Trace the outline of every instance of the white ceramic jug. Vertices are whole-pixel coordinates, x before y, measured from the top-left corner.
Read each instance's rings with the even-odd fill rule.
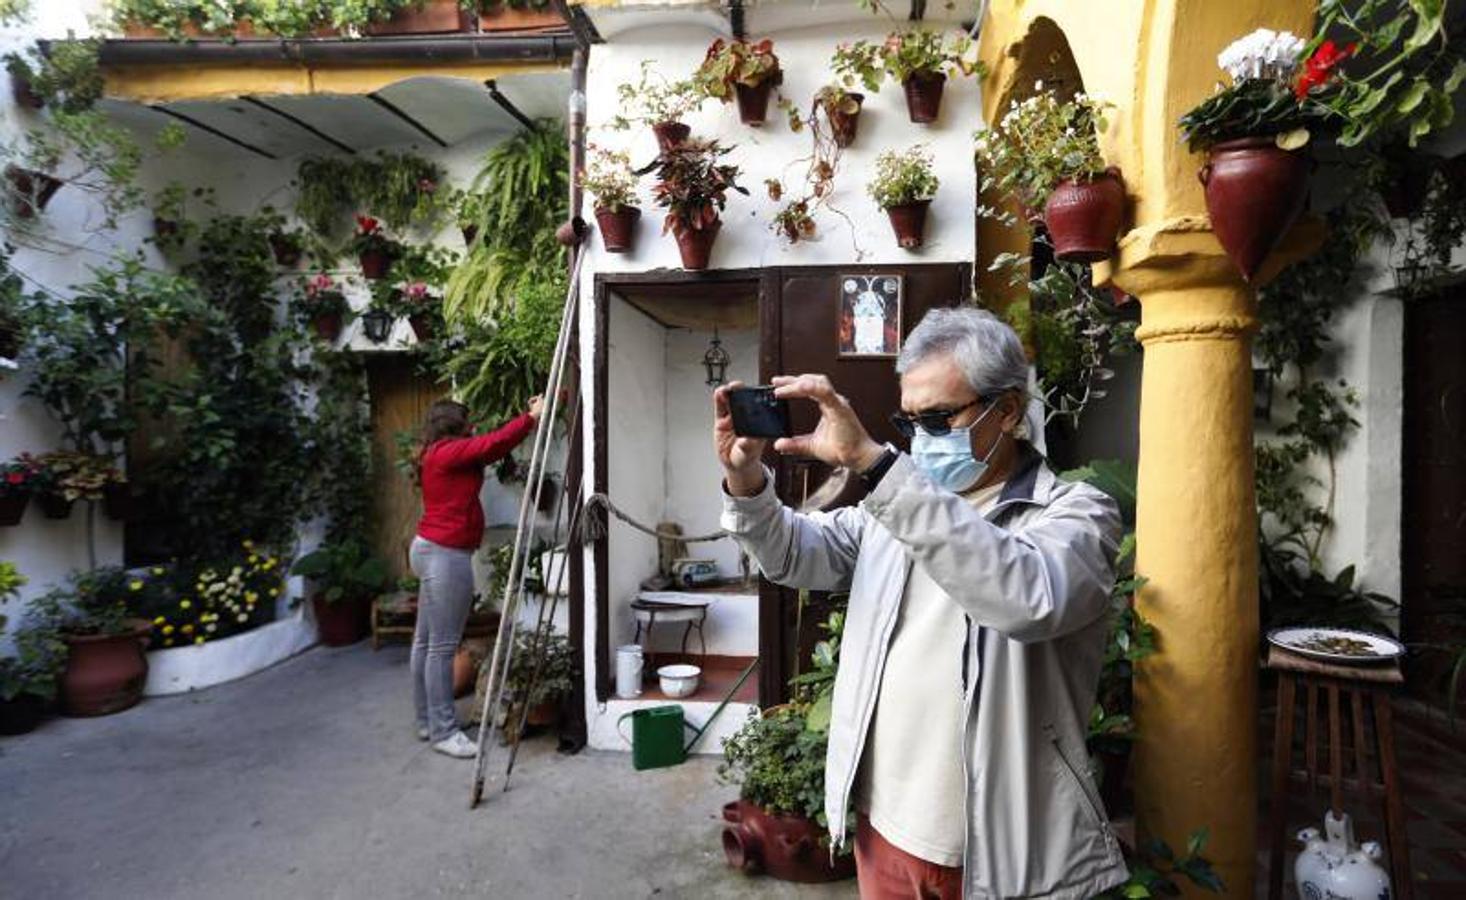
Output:
[[[617,646],[616,667],[616,693],[619,698],[631,699],[642,694],[643,650],[639,644]]]
[[[1383,850],[1377,842],[1370,841],[1355,845],[1352,820],[1348,815],[1330,810],[1325,817],[1326,839],[1317,828],[1304,828],[1297,837],[1304,846],[1295,863],[1295,880],[1300,898],[1304,900],[1390,900],[1392,892],[1388,874],[1380,864],[1383,857]]]

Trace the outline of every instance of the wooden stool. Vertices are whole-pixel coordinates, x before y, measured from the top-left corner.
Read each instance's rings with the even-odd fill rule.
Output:
[[[390,594],[377,597],[371,604],[371,629],[373,650],[379,650],[385,637],[403,637],[410,642],[414,634],[417,607],[416,597],[399,594]]]
[[[1272,769],[1272,794],[1269,823],[1270,851],[1268,899],[1281,900],[1287,823],[1287,791],[1290,781],[1304,781],[1315,793],[1320,779],[1328,784],[1331,808],[1343,812],[1343,788],[1347,782],[1368,802],[1374,792],[1383,791],[1387,845],[1395,897],[1399,900],[1412,900],[1412,889],[1407,836],[1396,768],[1390,690],[1404,681],[1397,661],[1382,665],[1345,666],[1318,661],[1269,645],[1265,668],[1278,672],[1278,698]],[[1306,699],[1305,770],[1293,771],[1292,762],[1295,707],[1300,686]],[[1375,782],[1367,768],[1366,705],[1372,706],[1375,720],[1374,741],[1381,781]],[[1353,778],[1345,778],[1342,705],[1346,702],[1351,706]],[[1329,757],[1327,774],[1319,774],[1320,694],[1327,701],[1327,749]]]

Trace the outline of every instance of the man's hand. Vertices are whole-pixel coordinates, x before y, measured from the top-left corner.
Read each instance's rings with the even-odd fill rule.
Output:
[[[735,381],[716,389],[713,396],[715,416],[713,435],[718,459],[724,470],[728,491],[735,496],[751,496],[761,492],[765,480],[761,458],[767,442],[761,439],[737,436],[734,430],[727,394],[732,389],[743,387],[743,383]]]
[[[827,376],[815,374],[796,376],[778,376],[772,379],[776,397],[782,399],[809,399],[819,404],[821,418],[814,432],[790,438],[780,438],[773,446],[778,453],[812,457],[833,466],[841,466],[858,473],[866,470],[880,458],[884,447],[871,438],[845,397],[836,392]]]

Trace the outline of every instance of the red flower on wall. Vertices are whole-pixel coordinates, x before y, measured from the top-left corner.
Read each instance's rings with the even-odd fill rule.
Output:
[[[1333,77],[1335,68],[1356,51],[1357,43],[1352,43],[1341,49],[1331,38],[1324,41],[1305,62],[1303,71],[1294,87],[1295,95],[1301,102],[1313,88],[1324,85]]]
[[[357,215],[356,220],[359,235],[363,236],[376,234],[380,229],[380,225],[377,219],[369,216]]]

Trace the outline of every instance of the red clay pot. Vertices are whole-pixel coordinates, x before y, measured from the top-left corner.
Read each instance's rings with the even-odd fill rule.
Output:
[[[105,515],[111,520],[125,522],[134,521],[137,517],[138,501],[129,484],[124,483],[105,485],[102,504]]]
[[[129,629],[121,634],[100,635],[62,634],[62,639],[68,646],[68,653],[60,684],[64,712],[70,716],[82,717],[108,715],[131,707],[140,701],[148,670],[147,661],[143,651],[153,626],[145,620],[129,620]]]
[[[457,0],[429,0],[419,8],[406,7],[396,12],[385,22],[370,25],[365,29],[368,35],[441,34],[470,30],[473,19],[472,14],[461,9]]]
[[[299,264],[302,257],[302,247],[281,235],[271,234],[268,239],[276,264],[286,268],[292,268]]]
[[[632,251],[635,242],[636,226],[641,216],[641,211],[638,207],[622,206],[613,212],[597,205],[595,209],[595,216],[599,226],[605,250],[610,253],[623,253]]]
[[[559,705],[556,701],[551,700],[532,706],[527,711],[526,726],[544,727],[554,725],[558,720]]]
[[[479,228],[475,225],[461,227],[462,236],[466,247],[471,247],[474,243],[477,237]]]
[[[56,520],[64,520],[70,517],[74,501],[57,494],[44,493],[36,495],[36,500],[44,516],[49,519]]]
[[[857,135],[858,126],[861,109],[859,107],[863,104],[864,94],[852,92],[846,95],[855,101],[858,108],[852,113],[848,113],[826,106],[825,110],[827,118],[830,124],[832,136],[836,145],[841,148],[847,148],[852,145]]]
[[[1043,216],[1057,258],[1068,262],[1093,263],[1109,258],[1124,217],[1125,196],[1124,185],[1119,169],[1111,167],[1088,181],[1066,180],[1057,185],[1046,202]]]
[[[453,695],[455,699],[465,696],[473,691],[474,687],[477,666],[475,665],[474,652],[466,645],[460,645],[454,655],[452,665]]]
[[[24,512],[31,496],[26,494],[0,496],[0,527],[9,527],[19,525],[23,518]]]
[[[425,313],[417,313],[408,317],[409,324],[418,342],[425,342],[431,340],[435,332],[435,327],[432,317]]]
[[[723,818],[728,823],[723,829],[722,842],[728,865],[751,875],[762,873],[781,880],[806,883],[822,883],[848,879],[856,875],[854,854],[837,855],[832,864],[829,848],[821,842],[827,833],[812,820],[802,816],[773,814],[740,799],[723,806]]]
[[[661,152],[668,152],[680,145],[690,136],[691,131],[690,126],[680,122],[661,122],[651,126]]]
[[[327,342],[333,342],[340,336],[343,326],[343,316],[339,313],[325,313],[312,318],[311,325],[318,337]]]
[[[478,19],[478,28],[482,32],[523,31],[532,32],[550,30],[558,30],[564,28],[564,21],[552,7],[542,10],[530,9],[516,9],[502,2],[489,10],[480,12]]]
[[[13,209],[18,217],[29,219],[45,209],[51,198],[63,185],[62,181],[44,173],[9,165],[5,170],[6,177],[10,184]]]
[[[765,123],[774,78],[764,80],[753,87],[740,83],[735,83],[734,88],[740,119],[743,124],[756,127],[761,126]]]
[[[924,241],[924,228],[931,199],[888,207],[886,210],[896,236],[898,244],[902,249],[913,249],[921,247]]]
[[[1244,280],[1250,282],[1262,264],[1302,213],[1307,196],[1309,160],[1302,152],[1278,149],[1272,137],[1249,137],[1220,143],[1211,148],[1208,161],[1199,172],[1212,228],[1223,248],[1242,274]]]
[[[316,594],[312,599],[312,604],[318,626],[318,632],[321,642],[327,646],[345,646],[353,644],[364,638],[370,629],[370,603],[360,598],[327,603],[323,594]]]
[[[35,110],[43,109],[45,104],[44,100],[34,89],[30,79],[22,75],[11,74],[11,83],[13,99],[18,106]]]
[[[674,231],[684,269],[695,271],[708,269],[711,251],[721,227],[721,219],[715,219],[710,225],[702,229],[687,228]]]
[[[359,254],[358,259],[363,277],[370,280],[378,280],[385,278],[392,265],[393,259],[389,253],[379,250],[369,250]]]
[[[946,74],[938,73],[918,73],[907,78],[903,83],[910,121],[919,124],[929,124],[935,122],[939,116],[943,91],[946,78]]]
[[[0,735],[12,736],[28,733],[36,728],[44,718],[48,705],[48,701],[32,694],[19,694],[10,700],[0,700]]]

